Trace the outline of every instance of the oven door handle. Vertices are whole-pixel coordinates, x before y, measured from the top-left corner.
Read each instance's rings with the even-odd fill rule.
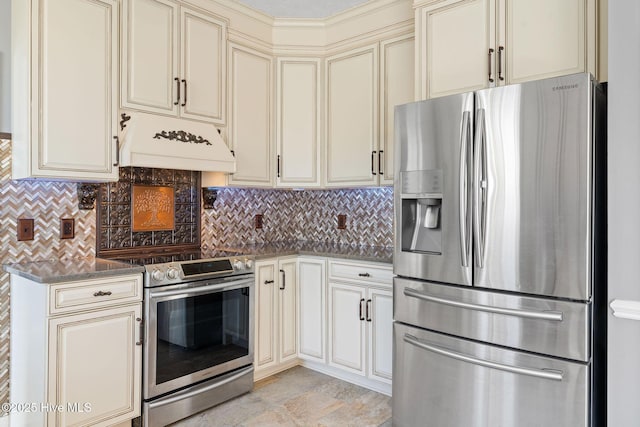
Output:
[[[209,385],[203,388],[197,388],[191,391],[187,390],[177,393],[175,396],[157,401],[149,404],[150,409],[168,405],[172,403],[181,401],[220,387],[236,380],[254,371],[253,365],[244,368],[233,375],[223,379],[222,381]]]
[[[150,298],[158,298],[170,296],[181,295],[190,296],[236,289],[240,288],[253,286],[254,280],[252,279],[247,279],[209,285],[198,287],[177,289],[175,290],[157,291],[153,291],[149,293]]]

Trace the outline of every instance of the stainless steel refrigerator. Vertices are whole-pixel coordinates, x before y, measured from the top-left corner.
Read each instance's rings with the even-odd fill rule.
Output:
[[[605,424],[606,390],[606,87],[595,82],[589,74],[579,74],[477,91],[398,106],[395,111],[396,144],[394,202],[395,217],[394,296],[393,424],[399,426],[471,427],[490,426],[588,426]]]

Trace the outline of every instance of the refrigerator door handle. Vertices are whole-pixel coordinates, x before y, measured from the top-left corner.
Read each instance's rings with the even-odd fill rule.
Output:
[[[430,351],[444,356],[469,363],[485,367],[504,371],[521,375],[526,375],[538,378],[559,381],[563,381],[563,372],[556,370],[537,369],[521,367],[503,364],[474,357],[430,344],[428,344],[409,334],[405,333],[403,340],[408,343],[424,350]]]
[[[469,222],[470,217],[468,212],[469,206],[470,185],[469,174],[468,156],[471,144],[470,111],[463,112],[461,135],[460,162],[459,173],[459,223],[460,235],[461,257],[461,264],[464,268],[469,266],[469,250],[470,242],[469,238],[470,234],[469,229],[471,228]]]
[[[486,199],[487,183],[485,174],[486,166],[486,148],[485,109],[478,109],[476,113],[476,125],[474,147],[474,189],[473,226],[476,260],[476,264],[478,268],[484,268],[484,263],[486,211]]]
[[[504,308],[464,302],[437,297],[420,292],[410,288],[405,288],[403,292],[405,296],[411,297],[427,301],[451,306],[460,308],[497,314],[507,315],[531,319],[555,321],[563,321],[563,313],[555,311],[542,311]]]

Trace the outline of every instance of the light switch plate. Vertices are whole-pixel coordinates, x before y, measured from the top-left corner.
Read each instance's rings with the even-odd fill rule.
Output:
[[[337,228],[340,229],[346,229],[347,219],[347,215],[345,214],[339,214],[338,217],[338,223]]]
[[[254,223],[255,229],[262,229],[263,227],[263,215],[261,214],[256,214],[254,218]]]

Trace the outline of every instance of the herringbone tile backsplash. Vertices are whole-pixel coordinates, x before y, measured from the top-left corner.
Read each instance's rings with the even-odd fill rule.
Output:
[[[380,246],[393,246],[393,189],[387,188],[292,191],[225,188],[218,190],[218,196],[213,209],[202,211],[202,246],[209,247],[232,246],[245,244],[297,240],[357,245]],[[338,229],[338,213],[347,215],[347,229]],[[256,214],[263,214],[263,229],[254,229],[254,219]]]
[[[220,246],[298,240],[357,245],[392,246],[392,188],[292,191],[224,188],[220,190],[213,209],[201,211],[201,241],[204,248]],[[9,140],[0,140],[0,263],[21,262],[42,259],[95,256],[96,243],[96,210],[79,210],[75,183],[11,180],[11,145]],[[8,401],[9,385],[9,275],[0,270],[0,404]],[[17,218],[34,218],[35,240],[23,242],[16,241]],[[75,218],[75,239],[59,240],[59,221],[60,217]],[[347,214],[347,226],[343,231],[337,228],[337,214]],[[256,230],[253,225],[255,214],[263,214],[263,228]]]

